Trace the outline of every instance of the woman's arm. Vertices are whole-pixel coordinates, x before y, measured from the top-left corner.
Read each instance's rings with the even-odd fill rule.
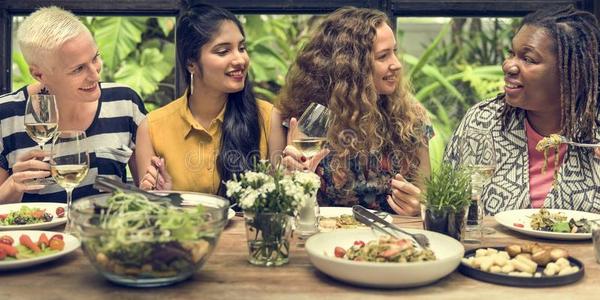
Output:
[[[166,170],[164,158],[158,157],[152,145],[147,119],[144,119],[140,124],[137,130],[136,143],[135,158],[137,173],[142,176],[139,182],[139,187],[146,190],[152,190],[154,189],[163,190],[172,188],[172,179]]]
[[[45,187],[44,185],[40,185],[29,181],[39,178],[44,178],[50,176],[50,167],[48,163],[42,161],[43,158],[48,156],[48,153],[40,150],[32,150],[20,157],[12,167],[13,174],[10,176],[8,171],[0,167],[0,204],[7,203],[21,202],[24,193],[28,191],[36,191]]]

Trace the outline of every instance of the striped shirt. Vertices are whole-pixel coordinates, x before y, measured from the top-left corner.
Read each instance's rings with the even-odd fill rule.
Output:
[[[87,176],[73,192],[73,199],[99,193],[93,186],[97,174],[113,176],[122,180],[126,181],[126,166],[134,150],[137,127],[144,118],[146,113],[142,100],[135,91],[126,86],[110,83],[100,83],[101,93],[96,114],[92,123],[86,131],[86,143],[90,158],[90,168]],[[0,96],[0,167],[12,174],[12,167],[20,156],[31,150],[40,148],[27,134],[24,125],[24,113],[28,96],[27,87],[23,87],[15,92]],[[57,184],[52,184],[35,193],[25,193],[22,202],[66,202],[66,192]],[[49,151],[51,142],[48,142],[44,148]]]

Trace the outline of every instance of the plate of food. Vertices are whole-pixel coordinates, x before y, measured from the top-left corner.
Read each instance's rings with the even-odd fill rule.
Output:
[[[30,203],[16,203],[0,205],[0,230],[40,229],[51,228],[67,223],[66,212],[66,204],[62,203],[42,202],[32,202]]]
[[[395,238],[370,231],[354,229],[318,233],[310,237],[306,242],[305,247],[311,263],[320,271],[332,277],[342,281],[361,286],[390,288],[422,286],[437,281],[455,270],[464,254],[464,247],[460,242],[448,236],[434,232],[416,229],[406,229],[412,233],[420,233],[426,235],[430,242],[429,248],[423,249],[407,238]]]
[[[320,231],[332,231],[338,229],[368,229],[367,226],[357,221],[353,216],[353,212],[351,207],[320,207],[319,228]],[[384,219],[389,222],[393,222],[393,217],[389,213],[370,210],[372,212],[377,214]]]
[[[582,262],[570,256],[565,249],[541,245],[536,243],[530,243],[522,245],[515,244],[504,247],[492,247],[473,249],[466,252],[458,270],[465,275],[476,279],[497,284],[513,286],[536,287],[553,286],[569,284],[581,279],[584,274],[584,266]]]
[[[505,211],[495,215],[496,221],[505,227],[518,232],[532,236],[541,238],[565,240],[585,240],[591,238],[591,233],[589,221],[591,220],[600,219],[600,214],[578,211],[559,209],[525,209]]]
[[[8,231],[0,232],[0,270],[4,270],[17,269],[31,266],[54,260],[70,253],[80,247],[80,241],[75,237],[69,234],[48,231],[26,230],[20,230],[18,231]]]

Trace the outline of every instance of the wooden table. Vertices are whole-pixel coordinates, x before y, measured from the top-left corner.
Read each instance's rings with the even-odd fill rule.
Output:
[[[235,217],[226,228],[221,237],[217,248],[200,272],[189,280],[169,287],[146,289],[129,288],[116,285],[104,280],[88,261],[80,250],[56,261],[35,267],[11,272],[0,273],[0,299],[40,299],[44,300],[59,299],[128,299],[132,298],[159,299],[335,299],[375,299],[384,298],[407,299],[504,299],[511,297],[518,299],[579,299],[600,299],[600,264],[595,263],[591,241],[571,242],[536,240],[546,244],[559,245],[569,250],[571,255],[581,260],[585,266],[585,277],[578,282],[565,286],[546,288],[517,288],[486,283],[466,277],[456,271],[434,284],[420,288],[388,290],[361,288],[339,282],[319,272],[310,263],[306,253],[301,247],[294,247],[291,254],[290,263],[282,267],[266,268],[253,266],[246,262],[247,253],[243,218]],[[486,225],[496,228],[496,234],[486,236],[483,245],[491,246],[535,240],[526,236],[505,230],[495,223],[494,218],[486,218]],[[421,228],[421,221],[409,218],[395,218],[395,222],[407,228]]]

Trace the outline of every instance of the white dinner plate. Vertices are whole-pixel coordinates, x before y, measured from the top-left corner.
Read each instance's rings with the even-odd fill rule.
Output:
[[[0,230],[10,230],[33,229],[43,229],[55,227],[67,223],[66,212],[66,203],[38,202],[31,202],[29,203],[18,203],[6,204],[0,205],[0,214],[7,214],[13,211],[19,211],[22,206],[27,206],[30,208],[37,208],[44,209],[54,217],[50,222],[44,222],[32,224],[18,225],[0,225]],[[56,214],[56,209],[59,207],[63,207],[65,210],[65,216],[59,219]]]
[[[320,217],[325,218],[333,218],[338,217],[342,215],[353,215],[352,207],[320,207],[319,209]],[[379,212],[372,210],[368,210],[377,214],[381,217],[383,217],[385,221],[392,223],[394,218],[389,213],[383,212]],[[357,228],[347,228],[350,229],[359,229],[363,228],[362,226]],[[327,230],[322,231],[329,231],[334,229],[327,228]],[[367,229],[369,227],[365,226],[364,229]],[[347,230],[346,228],[341,230]],[[341,229],[336,229],[339,230]]]
[[[198,193],[192,193],[178,192],[176,193],[180,193],[181,197],[183,198],[182,205],[187,206],[195,205],[199,204],[206,203],[206,201],[211,202],[215,196],[213,195]],[[235,216],[235,212],[232,208],[228,208],[228,212],[227,216],[228,220],[230,220]],[[171,191],[169,192],[173,192],[175,191]]]
[[[437,259],[433,261],[402,263],[390,263],[353,261],[336,257],[334,253],[335,246],[347,249],[353,245],[355,241],[360,240],[366,243],[377,239],[378,235],[371,231],[350,229],[315,234],[307,240],[305,247],[311,263],[322,272],[337,279],[356,285],[362,286],[391,288],[420,286],[432,283],[447,275],[457,268],[464,253],[464,248],[462,244],[453,238],[439,233],[417,229],[405,229],[412,233],[420,233],[426,235],[430,242],[430,247]]]
[[[49,240],[54,234],[62,234],[65,245],[63,250],[59,252],[43,256],[25,259],[9,260],[11,261],[4,260],[0,261],[0,270],[6,270],[24,268],[57,259],[72,252],[80,247],[81,243],[77,238],[69,234],[59,232],[31,230],[20,230],[16,231],[8,231],[0,232],[0,236],[6,235],[11,236],[14,240],[13,246],[19,245],[19,239],[22,234],[28,234],[34,243],[38,241],[40,234],[45,233]]]
[[[539,209],[521,209],[517,210],[504,211],[495,215],[496,221],[505,227],[518,232],[531,236],[542,238],[562,240],[582,240],[591,239],[591,233],[565,233],[542,231],[532,229],[530,223],[531,215],[539,212]],[[574,218],[576,221],[582,218],[584,218],[589,220],[600,219],[600,214],[596,214],[587,212],[569,210],[559,209],[546,209],[551,213],[556,213],[561,212],[566,215],[568,219]],[[515,224],[522,224],[523,227],[516,226]]]

